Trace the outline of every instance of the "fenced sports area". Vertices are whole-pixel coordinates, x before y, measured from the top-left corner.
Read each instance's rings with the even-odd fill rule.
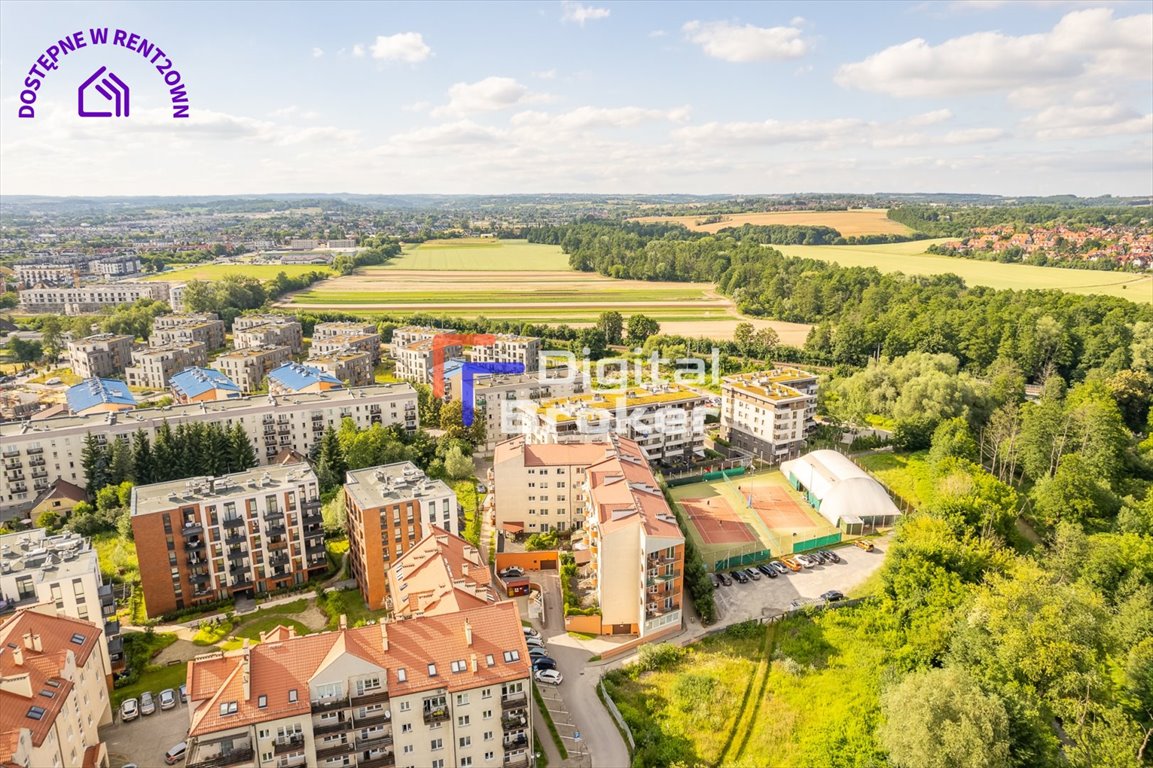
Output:
[[[840,532],[814,511],[778,470],[727,477],[675,487],[669,490],[689,522],[689,533],[702,554],[702,559],[711,570],[723,570],[810,548],[810,541],[819,540],[825,545]]]

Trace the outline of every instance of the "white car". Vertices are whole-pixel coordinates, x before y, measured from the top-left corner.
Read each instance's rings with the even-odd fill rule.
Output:
[[[526,639],[527,640],[531,638],[536,639],[541,639],[541,635],[539,631],[532,627],[527,626],[523,626],[522,630]]]
[[[500,571],[499,574],[502,578],[519,578],[524,576],[525,572],[522,568],[515,566],[511,566]]]
[[[531,637],[525,636],[526,644],[530,650],[534,648],[545,648],[545,643],[543,639],[538,637]]]
[[[535,674],[535,678],[538,683],[544,683],[554,685],[560,685],[563,681],[563,676],[559,671],[551,669],[538,670]]]
[[[121,720],[125,722],[136,719],[140,714],[138,701],[134,698],[128,698],[123,701],[120,708]]]
[[[796,555],[796,560],[806,567],[811,568],[820,565],[820,562],[808,555],[800,554],[802,555]]]

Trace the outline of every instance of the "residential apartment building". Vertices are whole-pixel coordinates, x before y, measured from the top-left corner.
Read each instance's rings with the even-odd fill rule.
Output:
[[[67,343],[67,353],[70,367],[74,374],[84,379],[96,377],[104,378],[113,377],[123,373],[132,360],[134,337],[128,335],[106,334],[97,334]]]
[[[174,401],[179,404],[203,402],[242,398],[243,394],[239,386],[222,373],[214,369],[192,367],[179,372],[170,377],[169,384]]]
[[[253,392],[260,389],[267,374],[274,368],[291,359],[291,349],[286,346],[257,346],[255,347],[239,347],[234,351],[219,355],[214,362],[214,366],[239,386],[245,392]]]
[[[443,329],[425,326],[404,326],[393,330],[390,343],[395,349],[404,347],[416,342],[432,340],[436,335],[458,333],[453,329]]]
[[[51,535],[44,529],[39,528],[0,536],[0,615],[20,608],[42,603],[52,603],[57,613],[93,623],[101,627],[107,642],[107,656],[113,673],[124,669],[124,651],[111,588],[103,583],[96,551],[89,540],[73,533]]]
[[[313,337],[310,349],[310,356],[321,356],[348,350],[352,350],[366,353],[370,355],[374,366],[380,361],[380,334],[375,331],[367,334],[359,333],[338,334],[326,336],[322,338]]]
[[[261,467],[222,477],[201,477],[134,487],[131,502],[131,519],[148,617],[234,596],[268,592],[303,583],[327,570],[317,478],[306,462]]]
[[[618,434],[640,444],[647,461],[680,464],[704,456],[705,412],[708,402],[705,397],[685,387],[672,383],[617,391],[601,391],[544,401],[536,407],[536,423],[532,431],[532,441],[544,443],[582,441],[589,435]]]
[[[374,609],[384,608],[388,594],[387,571],[436,525],[454,535],[459,532],[458,509],[455,493],[443,481],[430,479],[412,463],[407,462],[349,471],[343,488],[349,529],[349,560],[351,571],[367,604]]]
[[[213,313],[164,315],[154,318],[150,343],[158,345],[176,343],[198,342],[204,344],[210,352],[225,347],[225,324]]]
[[[313,341],[339,336],[354,335],[365,335],[378,334],[378,328],[375,323],[367,322],[324,322],[315,324],[312,336]]]
[[[270,463],[285,449],[307,454],[320,440],[326,427],[338,428],[344,419],[350,419],[360,429],[376,424],[398,424],[412,431],[418,426],[417,396],[410,384],[389,384],[353,389],[278,397],[250,397],[137,410],[129,414],[94,413],[88,416],[63,416],[32,422],[0,423],[0,451],[4,470],[0,477],[0,520],[23,515],[39,494],[59,478],[80,486],[87,485],[81,457],[86,436],[90,433],[102,442],[117,436],[131,437],[139,428],[152,439],[165,420],[173,427],[181,423],[214,422],[226,426],[240,424],[254,444],[259,462]]]
[[[237,349],[265,346],[283,346],[288,347],[292,355],[302,354],[303,346],[303,334],[300,322],[291,317],[283,315],[242,315],[233,320],[233,347]]]
[[[536,423],[535,407],[525,410],[524,404],[583,394],[589,389],[588,382],[580,373],[569,374],[568,368],[558,368],[543,376],[540,372],[521,374],[486,374],[473,376],[473,397],[474,419],[484,424],[486,441],[477,448],[486,454],[491,453],[499,442],[520,434],[531,433]],[[462,400],[461,367],[453,365],[446,375],[445,394],[450,400]]]
[[[434,525],[430,527],[429,532],[386,571],[388,582],[388,604],[395,618],[438,615],[484,606],[496,601],[496,594],[492,587],[491,573],[479,550],[466,540]]]
[[[135,409],[136,401],[125,382],[115,379],[92,378],[68,388],[65,397],[69,412],[75,416],[86,416],[94,414],[103,414],[110,419],[115,419],[114,414]],[[42,423],[48,423],[52,420],[47,419]]]
[[[36,313],[55,313],[73,315],[97,312],[106,307],[113,307],[123,304],[129,304],[143,298],[166,302],[169,298],[167,282],[115,282],[68,288],[61,287],[31,288],[19,292],[21,311]]]
[[[287,362],[268,372],[269,388],[269,393],[274,395],[304,393],[309,392],[322,392],[344,388],[341,380],[318,368],[293,362]]]
[[[606,634],[636,634],[643,638],[678,629],[682,622],[684,558],[684,538],[638,443],[621,437],[615,437],[615,454],[587,468],[584,486],[587,536],[591,558],[588,569],[593,581],[593,590],[601,610],[602,632]]]
[[[496,445],[490,477],[495,504],[497,528],[510,533],[531,533],[578,528],[583,525],[585,514],[583,485],[587,468],[613,454],[616,449],[607,437],[590,436],[587,442],[577,442],[542,444],[530,442],[523,436],[517,436]]]
[[[344,382],[346,386],[355,387],[371,385],[375,379],[375,367],[372,356],[366,352],[351,350],[342,350],[318,356],[311,354],[307,361],[307,365],[322,370]]]
[[[134,255],[121,255],[99,259],[89,262],[89,271],[93,274],[108,279],[121,279],[139,275],[141,271],[141,264],[139,258]]]
[[[510,601],[459,612],[347,629],[299,637],[283,626],[265,633],[260,644],[234,651],[205,654],[187,663],[190,720],[187,767],[261,766],[327,768],[529,768],[533,743],[530,664],[516,603]]]
[[[817,405],[817,379],[815,375],[795,368],[787,367],[726,377],[722,379],[721,435],[732,447],[758,456],[763,460],[775,463],[798,456],[805,450],[807,434],[814,428]]]
[[[474,362],[501,362],[522,364],[526,373],[539,371],[542,346],[541,338],[506,334],[494,334],[495,339],[492,344],[473,345],[468,352],[469,359]]]
[[[431,383],[433,379],[434,359],[433,342],[431,338],[411,342],[398,347],[394,341],[392,354],[395,361],[395,375],[399,379],[421,383]],[[448,344],[443,347],[444,361],[460,356],[463,347],[456,344]]]
[[[39,286],[48,287],[72,287],[78,284],[80,279],[80,273],[78,267],[70,265],[35,263],[17,264],[13,267],[18,284],[25,289]]]
[[[94,624],[58,614],[53,604],[45,604],[23,609],[0,620],[0,765],[27,768],[108,768],[110,764],[106,746],[99,738],[98,728],[113,722],[109,693],[110,667],[100,628]]]
[[[133,364],[125,370],[125,380],[130,387],[162,389],[167,387],[172,376],[180,371],[190,367],[206,365],[208,356],[205,344],[198,342],[175,342],[166,344],[139,348],[133,351],[132,356]]]

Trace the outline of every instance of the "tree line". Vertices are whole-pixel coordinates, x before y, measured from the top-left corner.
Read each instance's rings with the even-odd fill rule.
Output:
[[[1061,224],[1073,226],[1135,226],[1148,225],[1153,213],[1148,206],[1084,206],[1041,204],[1012,206],[977,206],[951,207],[927,205],[903,205],[889,209],[887,217],[929,237],[959,237],[968,234],[975,228],[1010,224],[1025,226],[1032,225],[1051,226]]]

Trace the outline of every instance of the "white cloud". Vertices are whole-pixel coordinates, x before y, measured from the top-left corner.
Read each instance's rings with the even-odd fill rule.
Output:
[[[662,29],[658,29],[649,32],[648,35],[649,38],[661,38],[666,36],[667,32]]]
[[[863,120],[852,118],[839,118],[825,121],[813,120],[789,121],[768,120],[761,122],[732,122],[728,123],[712,122],[696,126],[688,126],[674,131],[674,137],[698,144],[769,145],[792,143],[824,141],[835,138],[846,139],[868,128],[868,124]]]
[[[645,122],[664,121],[681,124],[689,119],[690,109],[686,106],[665,110],[636,107],[624,107],[608,108],[583,106],[563,113],[549,113],[538,111],[527,111],[514,114],[510,120],[510,125],[517,129],[531,129],[539,132],[542,137],[546,137],[601,128],[622,128],[635,126]]]
[[[411,32],[404,32],[388,36],[378,35],[371,47],[371,54],[374,59],[389,61],[397,61],[407,63],[419,63],[428,59],[432,54],[432,49],[425,42],[421,33]]]
[[[768,60],[798,58],[809,51],[809,42],[803,38],[801,30],[793,26],[763,28],[748,24],[737,25],[722,21],[716,22],[703,22],[694,20],[686,23],[682,28],[688,41],[700,46],[706,55],[726,61],[740,63]]]
[[[1153,76],[1153,15],[1138,15],[1115,19],[1111,9],[1101,8],[1069,12],[1050,32],[1012,37],[998,32],[981,32],[955,38],[934,46],[920,37],[881,51],[859,62],[842,65],[835,78],[840,85],[902,97],[934,97],[1039,86],[1048,83],[1066,83],[1077,77],[1147,79]]]
[[[1067,104],[1051,106],[1022,121],[1022,127],[1041,140],[1052,140],[1075,139],[1128,134],[1148,136],[1153,135],[1153,114],[1142,114],[1133,109],[1116,103],[1082,106]]]
[[[275,118],[291,118],[307,120],[315,119],[320,116],[317,112],[303,109],[296,105],[292,105],[277,109],[269,113],[269,116]]]
[[[406,105],[402,105],[401,110],[408,112],[424,112],[429,110],[432,106],[430,102],[426,101],[418,101]]]
[[[364,57],[366,52],[365,47],[360,44],[354,44],[352,48],[352,56],[359,58]]]
[[[533,77],[543,80],[550,80],[555,79],[557,72],[555,69],[549,69],[547,70],[537,71],[532,73]]]
[[[323,57],[325,52],[322,48],[316,47],[311,48],[311,56],[314,58],[319,58]]]
[[[432,110],[433,116],[461,116],[483,112],[498,111],[521,104],[548,99],[545,95],[532,93],[529,88],[512,78],[504,77],[489,77],[474,83],[457,83],[451,86],[448,93],[449,99],[448,103]]]
[[[489,143],[499,139],[502,133],[495,129],[480,125],[468,119],[455,122],[420,128],[412,131],[394,135],[389,138],[389,144],[435,146],[456,146]]]
[[[939,109],[919,114],[907,119],[903,122],[911,126],[926,126],[933,125],[948,121],[953,118],[953,114],[951,110],[947,109]]]
[[[575,23],[583,27],[587,21],[595,21],[604,19],[610,16],[610,10],[602,7],[587,6],[579,2],[564,0],[562,4],[562,21],[566,23]]]

